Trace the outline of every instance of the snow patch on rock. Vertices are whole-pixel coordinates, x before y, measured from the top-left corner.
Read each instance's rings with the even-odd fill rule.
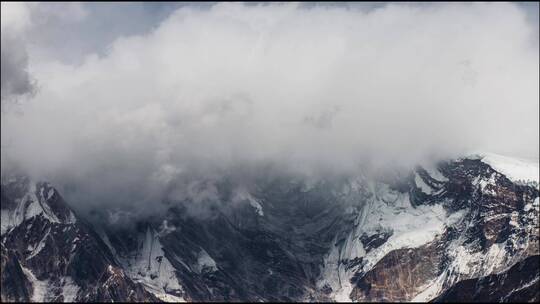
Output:
[[[70,277],[66,277],[63,282],[64,284],[62,290],[63,301],[66,302],[74,302],[77,296],[77,294],[80,288],[75,283]]]
[[[360,270],[366,272],[390,252],[397,249],[419,247],[432,241],[444,232],[447,226],[453,225],[460,221],[465,215],[465,209],[449,215],[441,204],[429,205],[423,205],[415,207],[411,204],[408,193],[403,193],[390,189],[388,185],[380,183],[373,183],[370,187],[373,195],[357,210],[358,214],[355,224],[356,226],[343,243],[336,243],[325,259],[321,279],[317,284],[320,289],[327,285],[332,288],[331,297],[337,301],[351,301],[349,296],[353,288],[350,282],[351,277]],[[366,252],[360,240],[362,233],[371,236],[382,232],[390,233],[390,237],[379,247]],[[362,263],[354,266],[348,266],[348,262],[360,257],[363,259]]]
[[[432,178],[440,182],[444,182],[448,181],[448,178],[443,175],[436,167],[430,164],[425,164],[421,166]]]
[[[183,294],[183,289],[176,276],[176,270],[165,256],[163,249],[156,231],[149,227],[143,237],[141,238],[140,249],[134,257],[125,259],[119,258],[124,267],[128,276],[135,281],[143,284],[146,290],[152,293],[164,301],[183,301],[183,299],[175,294]]]
[[[428,194],[432,194],[433,193],[433,189],[428,185],[424,182],[423,178],[417,173],[415,173],[415,177],[414,180],[417,187],[424,193]]]
[[[23,272],[26,276],[32,286],[32,294],[31,301],[34,302],[45,302],[47,301],[46,297],[48,292],[49,287],[49,283],[48,280],[38,280],[30,270],[21,265]]]
[[[260,216],[264,216],[263,208],[262,207],[261,203],[250,194],[245,188],[241,187],[241,188],[236,189],[235,194],[233,198],[233,201],[247,201],[254,208],[256,213]]]
[[[203,270],[205,270],[216,271],[217,269],[216,263],[205,250],[201,248],[201,251],[199,251],[197,259],[198,265],[197,269],[200,274]]]
[[[32,253],[26,258],[27,260],[31,259],[42,251],[45,246],[50,233],[51,228],[49,227],[47,231],[36,247],[32,249]]]
[[[28,190],[26,194],[16,202],[16,207],[13,209],[2,209],[0,215],[1,224],[0,225],[0,232],[2,235],[23,222],[36,216],[40,216],[52,223],[59,223],[70,224],[76,222],[76,216],[70,211],[69,219],[62,221],[57,217],[48,204],[48,199],[43,194],[43,188],[40,189],[40,198],[36,194],[36,183],[29,181]],[[48,193],[50,193],[56,191],[51,188]]]
[[[539,160],[529,160],[509,157],[491,153],[478,153],[472,156],[491,166],[491,167],[498,172],[504,175],[513,182],[527,182],[531,181],[539,183],[540,170],[539,168]]]

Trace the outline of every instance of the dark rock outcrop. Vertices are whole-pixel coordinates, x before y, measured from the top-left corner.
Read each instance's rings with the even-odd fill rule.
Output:
[[[508,270],[500,273],[478,278],[460,281],[437,297],[430,302],[438,303],[458,303],[481,302],[540,302],[540,283],[538,271],[540,267],[540,255],[535,255],[527,258],[517,263]]]

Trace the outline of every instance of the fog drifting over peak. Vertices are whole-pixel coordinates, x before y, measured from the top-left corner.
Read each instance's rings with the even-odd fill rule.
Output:
[[[35,176],[70,186],[90,203],[124,202],[129,200],[152,201],[179,176],[196,172],[227,172],[239,166],[270,164],[307,174],[324,171],[348,173],[358,169],[359,164],[408,166],[427,159],[453,157],[470,150],[483,150],[523,157],[537,157],[539,152],[539,66],[537,29],[528,21],[524,12],[513,3],[420,5],[389,4],[369,10],[334,6],[302,7],[296,4],[247,5],[234,3],[224,3],[206,7],[181,7],[154,28],[143,33],[118,37],[103,53],[88,54],[80,63],[72,64],[40,57],[21,62],[38,84],[40,90],[21,106],[21,113],[2,113],[2,164],[17,163]],[[5,51],[12,45],[2,39],[2,98],[4,104],[4,73]],[[20,18],[5,19],[2,13],[2,38],[9,31],[22,31],[4,25],[8,22],[20,22]]]

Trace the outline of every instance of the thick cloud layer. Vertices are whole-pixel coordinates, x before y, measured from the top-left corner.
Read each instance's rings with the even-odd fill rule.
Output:
[[[35,86],[28,72],[28,56],[26,50],[26,43],[20,36],[30,22],[28,11],[24,5],[17,3],[9,5],[2,3],[1,28],[1,74],[1,103],[2,111],[7,107],[8,103],[13,104],[20,98],[24,96],[31,95],[35,90]]]
[[[119,37],[103,55],[87,55],[81,64],[73,65],[51,60],[31,61],[31,72],[40,85],[40,91],[24,109],[24,115],[3,115],[2,120],[2,162],[17,162],[37,176],[45,176],[66,187],[87,203],[154,201],[180,176],[195,173],[208,177],[210,172],[229,172],[234,168],[270,164],[309,174],[322,171],[347,172],[357,170],[359,164],[368,162],[376,167],[385,164],[405,166],[427,159],[454,156],[469,150],[483,150],[524,157],[537,157],[539,141],[539,65],[537,31],[527,20],[525,13],[513,4],[450,4],[419,6],[390,4],[370,10],[328,6],[301,7],[291,4],[247,5],[227,3],[205,8],[179,8],[153,30],[140,35]],[[2,67],[4,63],[4,49],[2,45]]]

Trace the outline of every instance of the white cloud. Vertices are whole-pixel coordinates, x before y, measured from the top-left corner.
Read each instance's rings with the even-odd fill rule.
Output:
[[[27,70],[28,66],[28,57],[26,49],[26,42],[24,38],[24,34],[27,28],[31,25],[30,12],[26,4],[22,3],[12,2],[8,3],[2,2],[1,5],[1,68],[1,90],[0,103],[2,112],[10,105],[16,103],[18,99],[29,95],[34,92],[35,86]]]
[[[422,7],[392,4],[369,11],[336,7],[301,8],[293,4],[247,6],[223,2],[208,9],[181,8],[150,33],[118,38],[104,56],[88,55],[81,65],[69,65],[55,61],[33,61],[30,69],[42,88],[31,104],[26,105],[23,116],[3,116],[2,146],[9,144],[10,157],[23,163],[36,174],[51,174],[77,184],[78,191],[108,194],[108,200],[125,200],[130,191],[145,193],[139,199],[156,199],[144,196],[163,190],[156,177],[203,167],[225,169],[241,164],[272,162],[304,172],[329,168],[339,171],[354,170],[359,162],[410,164],[427,157],[451,156],[472,148],[529,157],[538,155],[538,42],[533,36],[534,30],[521,10],[512,4],[445,4]]]
[[[21,31],[28,27],[31,23],[29,10],[26,4],[22,2],[1,2],[0,6],[1,8],[1,17],[0,22],[2,31],[7,30]]]

